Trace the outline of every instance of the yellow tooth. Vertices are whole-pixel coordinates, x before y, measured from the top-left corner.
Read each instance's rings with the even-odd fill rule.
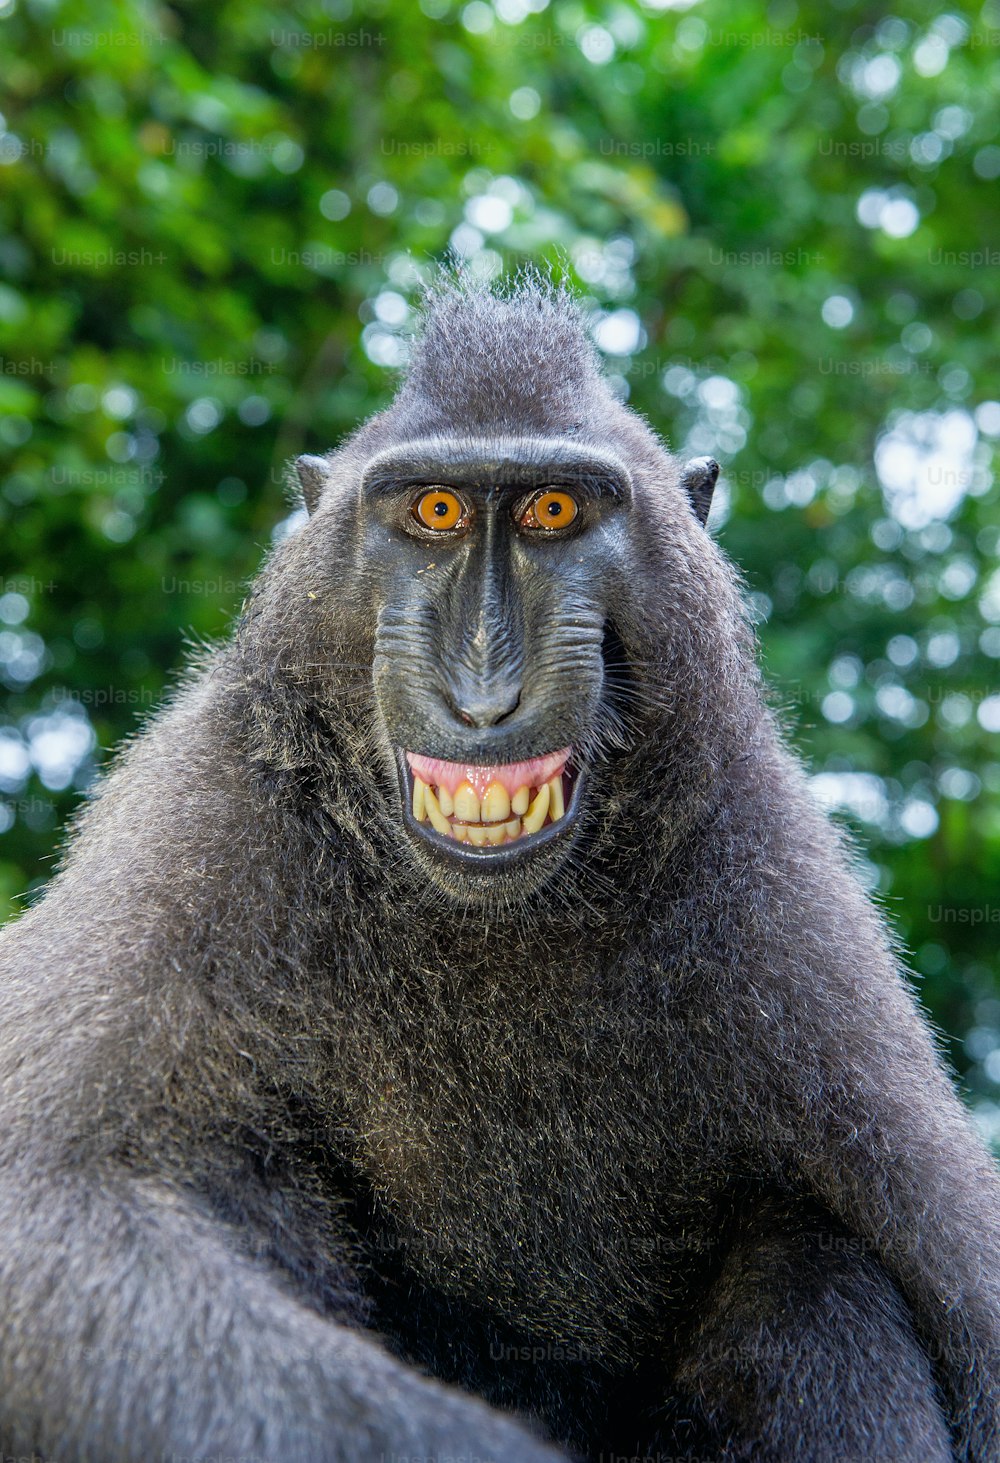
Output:
[[[498,782],[492,782],[489,787],[482,803],[481,816],[483,821],[489,823],[497,823],[502,822],[510,817],[511,809],[510,800],[505,788]]]
[[[456,823],[452,827],[452,832],[453,836],[456,840],[461,842],[468,841],[468,832],[466,824]]]
[[[470,824],[467,829],[468,839],[474,846],[481,847],[485,845],[487,837],[487,829],[483,825],[477,824]]]
[[[436,794],[439,805],[443,815],[450,818],[454,813],[454,802],[452,796],[445,787],[439,786]]]
[[[414,777],[412,810],[415,821],[422,822],[426,820],[426,810],[425,801],[426,785],[421,779]]]
[[[540,829],[544,821],[549,808],[550,798],[550,786],[547,782],[541,787],[522,820],[522,825],[524,833],[534,833]]]
[[[503,841],[505,832],[504,825],[499,823],[487,825],[486,830],[488,840],[491,844],[498,845]]]
[[[519,818],[514,818],[503,825],[504,831],[509,841],[516,838],[521,830],[521,822]]]
[[[427,814],[434,830],[443,835],[451,835],[452,827],[448,820],[443,814],[437,799],[432,789],[428,785],[424,795]]]
[[[557,773],[550,781],[548,785],[550,790],[550,805],[549,810],[552,820],[555,821],[562,817],[565,811],[561,773]]]
[[[515,794],[511,801],[511,810],[520,817],[527,811],[530,799],[530,791],[528,786],[522,786]]]
[[[466,781],[460,784],[456,791],[454,798],[454,813],[459,819],[471,823],[477,823],[480,819],[480,805],[479,798],[470,784]]]

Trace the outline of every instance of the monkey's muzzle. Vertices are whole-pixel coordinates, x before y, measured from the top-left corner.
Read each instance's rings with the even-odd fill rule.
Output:
[[[516,763],[484,765],[451,762],[406,751],[399,758],[404,790],[404,814],[411,829],[445,852],[477,861],[499,859],[505,862],[550,841],[568,828],[576,812],[582,779],[571,764],[572,748],[568,747],[543,756]]]

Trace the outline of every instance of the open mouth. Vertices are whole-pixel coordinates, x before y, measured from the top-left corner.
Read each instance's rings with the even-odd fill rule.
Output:
[[[480,857],[516,846],[519,853],[547,841],[569,823],[578,803],[580,777],[570,765],[571,747],[517,763],[480,765],[452,762],[404,751],[402,761],[408,821],[434,843],[455,853]]]

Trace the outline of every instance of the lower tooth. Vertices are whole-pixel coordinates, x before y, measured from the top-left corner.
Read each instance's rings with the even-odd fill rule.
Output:
[[[467,826],[460,823],[455,823],[452,827],[452,834],[456,841],[464,842],[468,840]]]
[[[521,830],[521,823],[520,818],[515,818],[503,825],[504,832],[509,840],[515,839],[519,834]]]
[[[490,843],[496,845],[500,844],[504,838],[504,825],[499,823],[487,825],[487,838]]]
[[[427,786],[424,796],[427,814],[434,830],[446,836],[451,835],[452,829],[450,822],[443,814],[433,790]]]
[[[565,809],[563,793],[562,777],[561,773],[557,773],[550,781],[548,785],[550,790],[550,800],[549,813],[554,822],[563,816]]]
[[[543,784],[522,820],[522,828],[525,833],[534,833],[541,828],[549,809],[550,797],[550,784]]]
[[[485,845],[487,838],[487,830],[485,826],[477,824],[469,824],[467,827],[468,839],[474,846],[481,847]]]

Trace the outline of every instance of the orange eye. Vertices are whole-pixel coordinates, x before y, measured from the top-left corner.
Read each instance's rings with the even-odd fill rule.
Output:
[[[465,516],[465,509],[459,498],[449,490],[441,488],[432,488],[422,494],[415,504],[413,510],[420,522],[426,527],[433,530],[448,530],[460,525]]]
[[[578,503],[568,492],[554,489],[546,489],[532,499],[521,515],[519,526],[531,530],[557,530],[566,528],[574,521],[579,511]]]

